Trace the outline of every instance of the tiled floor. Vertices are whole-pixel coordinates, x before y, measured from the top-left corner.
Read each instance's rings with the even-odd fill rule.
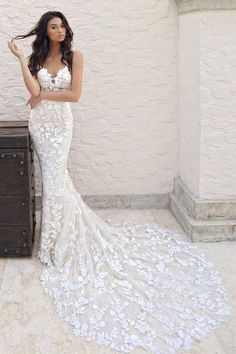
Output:
[[[34,248],[33,257],[23,258],[0,259],[0,354],[111,354],[115,352],[91,342],[87,342],[82,338],[73,336],[70,326],[61,319],[54,310],[49,296],[44,293],[39,282],[39,275],[43,266],[36,254],[38,243],[39,212],[37,213],[36,238]],[[217,243],[197,243],[198,247],[206,254],[220,272],[229,296],[229,300],[234,310],[234,316],[230,318],[213,333],[202,341],[195,345],[190,354],[236,354],[236,264],[235,260],[236,250],[236,242],[219,242]],[[104,218],[111,218],[118,221],[125,220],[130,220],[138,222],[156,222],[162,227],[168,228],[183,235],[183,230],[168,210],[157,209],[141,210],[114,210],[96,209],[97,214]],[[150,354],[143,351],[139,354]],[[134,350],[134,354],[139,353]]]

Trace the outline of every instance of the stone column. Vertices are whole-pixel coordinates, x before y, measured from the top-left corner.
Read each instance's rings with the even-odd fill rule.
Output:
[[[173,191],[170,195],[170,208],[192,241],[201,241],[205,242],[231,240],[236,240],[236,39],[236,0],[177,0],[179,15],[179,175],[175,178]]]

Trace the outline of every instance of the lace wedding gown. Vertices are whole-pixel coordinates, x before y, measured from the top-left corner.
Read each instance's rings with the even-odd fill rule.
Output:
[[[72,326],[74,335],[85,337],[87,341],[93,341],[123,353],[128,353],[137,348],[143,353],[175,353],[181,349],[191,349],[194,341],[202,339],[219,326],[231,312],[226,292],[219,273],[214,266],[196,246],[184,240],[180,235],[163,228],[157,224],[126,222],[116,223],[110,219],[104,220],[86,205],[73,184],[67,168],[67,161],[72,137],[73,119],[70,103],[66,102],[43,100],[30,110],[29,129],[40,164],[43,184],[42,209],[38,255],[44,266],[40,278],[44,291],[51,296],[56,310],[61,317]],[[56,91],[70,89],[71,74],[66,66],[60,70],[54,79],[44,66],[37,74],[41,89]]]

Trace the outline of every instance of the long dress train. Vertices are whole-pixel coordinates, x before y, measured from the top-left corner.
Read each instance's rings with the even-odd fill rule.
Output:
[[[161,354],[175,353],[182,349],[191,349],[194,341],[202,339],[219,326],[231,313],[231,307],[228,303],[227,294],[219,273],[214,266],[196,246],[184,240],[182,236],[161,227],[157,224],[126,222],[117,223],[111,220],[103,220],[85,203],[74,186],[67,168],[67,160],[72,137],[73,119],[70,103],[45,100],[38,103],[30,112],[29,129],[40,164],[43,184],[42,209],[38,255],[44,266],[40,278],[44,291],[52,297],[55,309],[62,318],[72,326],[74,335],[85,337],[87,341],[95,341],[117,351],[128,353],[138,348],[144,353],[151,352]],[[44,66],[37,74],[41,89],[56,91],[70,89],[71,75],[66,65],[54,79]]]

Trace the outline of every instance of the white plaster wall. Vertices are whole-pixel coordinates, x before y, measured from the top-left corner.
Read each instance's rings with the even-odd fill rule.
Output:
[[[199,186],[200,162],[199,158],[200,140],[200,120],[199,116],[200,112],[200,59],[199,42],[200,38],[199,21],[200,12],[191,12],[189,13],[180,15],[179,20],[179,166],[180,176],[193,194],[198,196]]]
[[[218,10],[213,12],[203,12],[201,16],[201,45],[200,49],[202,58],[201,63],[201,158],[200,195],[203,197],[236,198],[236,10],[226,11],[222,11]]]
[[[74,49],[81,50],[84,56],[84,70],[82,95],[78,103],[71,103],[74,116],[74,130],[68,164],[69,169],[76,187],[81,194],[169,193],[172,189],[173,178],[177,173],[177,148],[178,140],[177,117],[177,49],[178,38],[176,5],[174,1],[159,0],[93,1],[70,0],[58,6],[58,1],[39,1],[25,0],[20,2],[15,1],[1,1],[0,32],[1,51],[0,56],[0,68],[1,86],[0,99],[1,119],[28,119],[30,107],[25,105],[29,95],[24,85],[19,63],[7,48],[7,40],[16,35],[28,32],[43,13],[49,10],[59,10],[65,14],[74,32]],[[26,55],[30,55],[32,38],[16,41],[24,50]],[[36,193],[40,190],[39,169],[36,165],[37,178]]]
[[[218,10],[214,11],[191,12],[180,15],[179,20],[180,37],[179,48],[180,57],[179,64],[179,80],[180,84],[179,95],[179,124],[180,138],[179,167],[180,175],[191,191],[198,198],[217,198],[226,199],[236,197],[236,40],[236,10]]]

